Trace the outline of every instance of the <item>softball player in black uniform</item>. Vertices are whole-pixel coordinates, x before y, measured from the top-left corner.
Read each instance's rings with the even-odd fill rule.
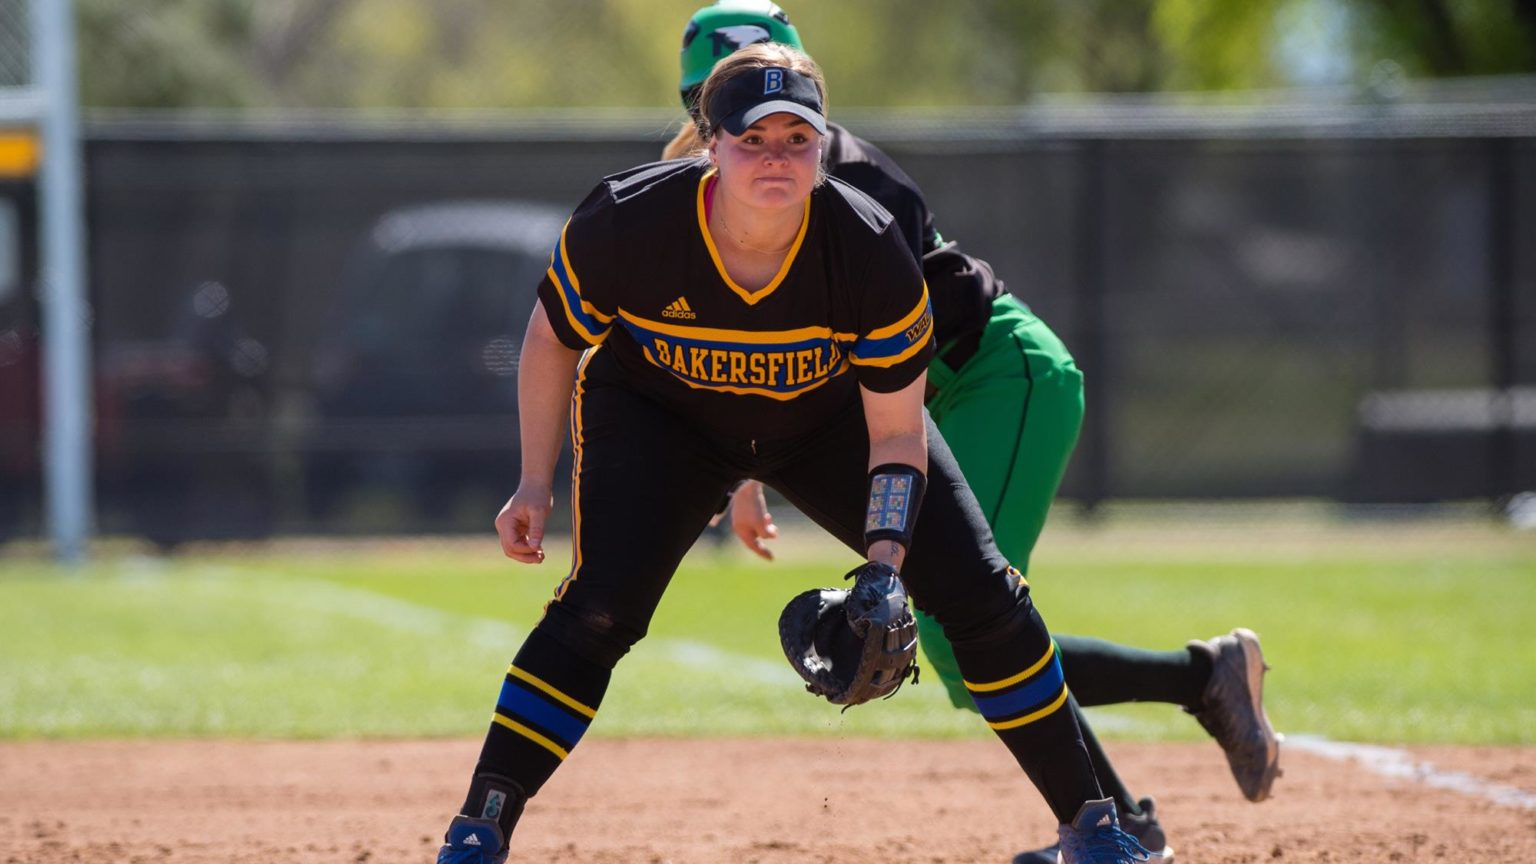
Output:
[[[761,44],[739,52],[714,70],[703,91],[714,167],[696,160],[657,163],[609,177],[581,204],[561,234],[525,340],[519,379],[523,461],[521,484],[496,520],[504,551],[518,561],[539,562],[564,416],[574,443],[573,567],[508,670],[466,802],[449,829],[439,864],[498,862],[526,800],[537,792],[588,729],[617,662],[641,636],[674,570],[735,482],[754,477],[771,485],[847,545],[899,571],[914,600],[944,627],[967,678],[986,690],[981,713],[1045,797],[1060,822],[1064,862],[1148,861],[1148,853],[1117,825],[1114,804],[1102,796],[1068,700],[1055,648],[1022,580],[995,547],[985,521],[948,449],[922,409],[925,366],[933,356],[932,313],[922,276],[886,210],[838,180],[819,182],[825,88],[813,63],[791,48]],[[911,486],[913,494],[898,501],[871,493],[891,481]],[[895,534],[865,522],[875,508],[894,518]]]
[[[826,171],[870,196],[890,212],[923,272],[934,311],[936,353],[928,368],[926,407],[954,453],[1006,558],[1025,573],[1076,442],[1084,411],[1083,378],[1065,345],[1026,305],[1009,293],[986,261],[973,257],[940,235],[920,188],[886,153],[837,124],[829,123],[823,158]],[[1254,802],[1266,798],[1278,770],[1278,739],[1262,710],[1263,659],[1256,636],[1243,629],[1209,640],[1192,640],[1185,649],[1152,652],[1086,636],[1056,635],[1073,701],[1089,706],[1151,700],[1178,704],[1196,716],[1222,746],[1243,795]],[[699,86],[719,59],[748,44],[774,41],[803,51],[799,34],[784,11],[768,0],[724,0],[696,11],[684,30],[679,88],[684,106],[694,112]],[[1123,824],[1147,846],[1171,854],[1150,798],[1136,798],[1116,776],[1107,755],[1079,716],[1103,790],[1116,799]],[[756,555],[773,557],[764,542],[778,536],[758,484],[746,483],[735,493],[729,514],[734,532]],[[976,705],[938,623],[920,612],[917,617],[925,656],[956,707],[975,711]],[[700,146],[692,122],[666,147],[664,158],[683,156]],[[1054,847],[1019,855],[1015,864],[1055,862]]]

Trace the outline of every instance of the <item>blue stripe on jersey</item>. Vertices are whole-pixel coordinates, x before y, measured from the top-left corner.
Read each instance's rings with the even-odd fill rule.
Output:
[[[556,243],[550,269],[568,315],[568,319],[576,325],[579,333],[584,338],[594,343],[602,340],[609,329],[609,323],[601,320],[583,307],[582,299],[566,266],[563,235]]]
[[[846,370],[845,348],[830,335],[773,342],[771,331],[758,334],[766,341],[750,342],[689,337],[647,326],[645,321],[625,313],[621,320],[626,329],[643,350],[650,363],[669,371],[676,377],[696,387],[771,396],[777,398],[790,398],[822,384]]]
[[[933,318],[931,306],[924,298],[923,311],[912,324],[889,335],[878,337],[872,334],[860,337],[851,349],[850,358],[852,362],[870,365],[892,365],[916,352],[931,336]]]
[[[980,713],[990,721],[1017,714],[1043,705],[1058,695],[1064,683],[1064,677],[1058,658],[1054,658],[1031,682],[997,696],[981,696],[973,693],[973,698]]]
[[[589,724],[553,704],[544,695],[527,690],[508,679],[503,685],[497,704],[498,711],[510,717],[523,719],[557,736],[569,751],[584,735]]]

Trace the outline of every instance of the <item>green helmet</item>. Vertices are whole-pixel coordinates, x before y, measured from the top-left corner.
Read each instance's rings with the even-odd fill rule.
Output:
[[[692,110],[697,91],[709,75],[717,61],[745,46],[765,42],[773,42],[804,50],[799,36],[785,12],[770,0],[720,0],[713,5],[699,9],[689,21],[684,33],[680,55],[681,75],[679,86],[684,106]]]

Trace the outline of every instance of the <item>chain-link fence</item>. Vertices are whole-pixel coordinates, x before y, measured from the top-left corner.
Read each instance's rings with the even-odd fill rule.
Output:
[[[0,89],[25,87],[31,85],[30,20],[27,0],[0,0]]]
[[[883,144],[924,188],[943,232],[980,256],[1068,342],[1088,380],[1088,421],[1063,492],[1078,501],[1130,498],[1306,497],[1343,502],[1425,502],[1498,497],[1536,486],[1536,243],[1536,101],[1493,109],[1332,110],[1249,112],[1159,109],[998,113],[929,120],[889,115],[845,116],[849,127]],[[557,226],[600,175],[655,158],[665,137],[665,114],[624,123],[528,116],[475,126],[344,124],[239,125],[118,120],[90,124],[87,151],[102,528],[161,540],[319,530],[480,531],[517,479],[515,372],[522,329]],[[28,306],[0,338],[0,414],[27,417]],[[0,531],[35,531],[35,482],[17,468],[6,488],[29,490]],[[12,451],[0,466],[32,465]]]

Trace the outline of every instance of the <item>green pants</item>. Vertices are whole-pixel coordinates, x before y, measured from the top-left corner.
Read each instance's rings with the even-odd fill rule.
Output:
[[[927,407],[957,460],[993,530],[999,550],[1024,574],[1077,440],[1084,413],[1083,379],[1068,351],[1048,326],[1011,295],[997,299],[975,355],[956,372],[939,357],[929,367],[928,380],[938,391]],[[920,642],[931,667],[939,675],[954,706],[976,710],[941,627],[927,615],[917,613]]]

